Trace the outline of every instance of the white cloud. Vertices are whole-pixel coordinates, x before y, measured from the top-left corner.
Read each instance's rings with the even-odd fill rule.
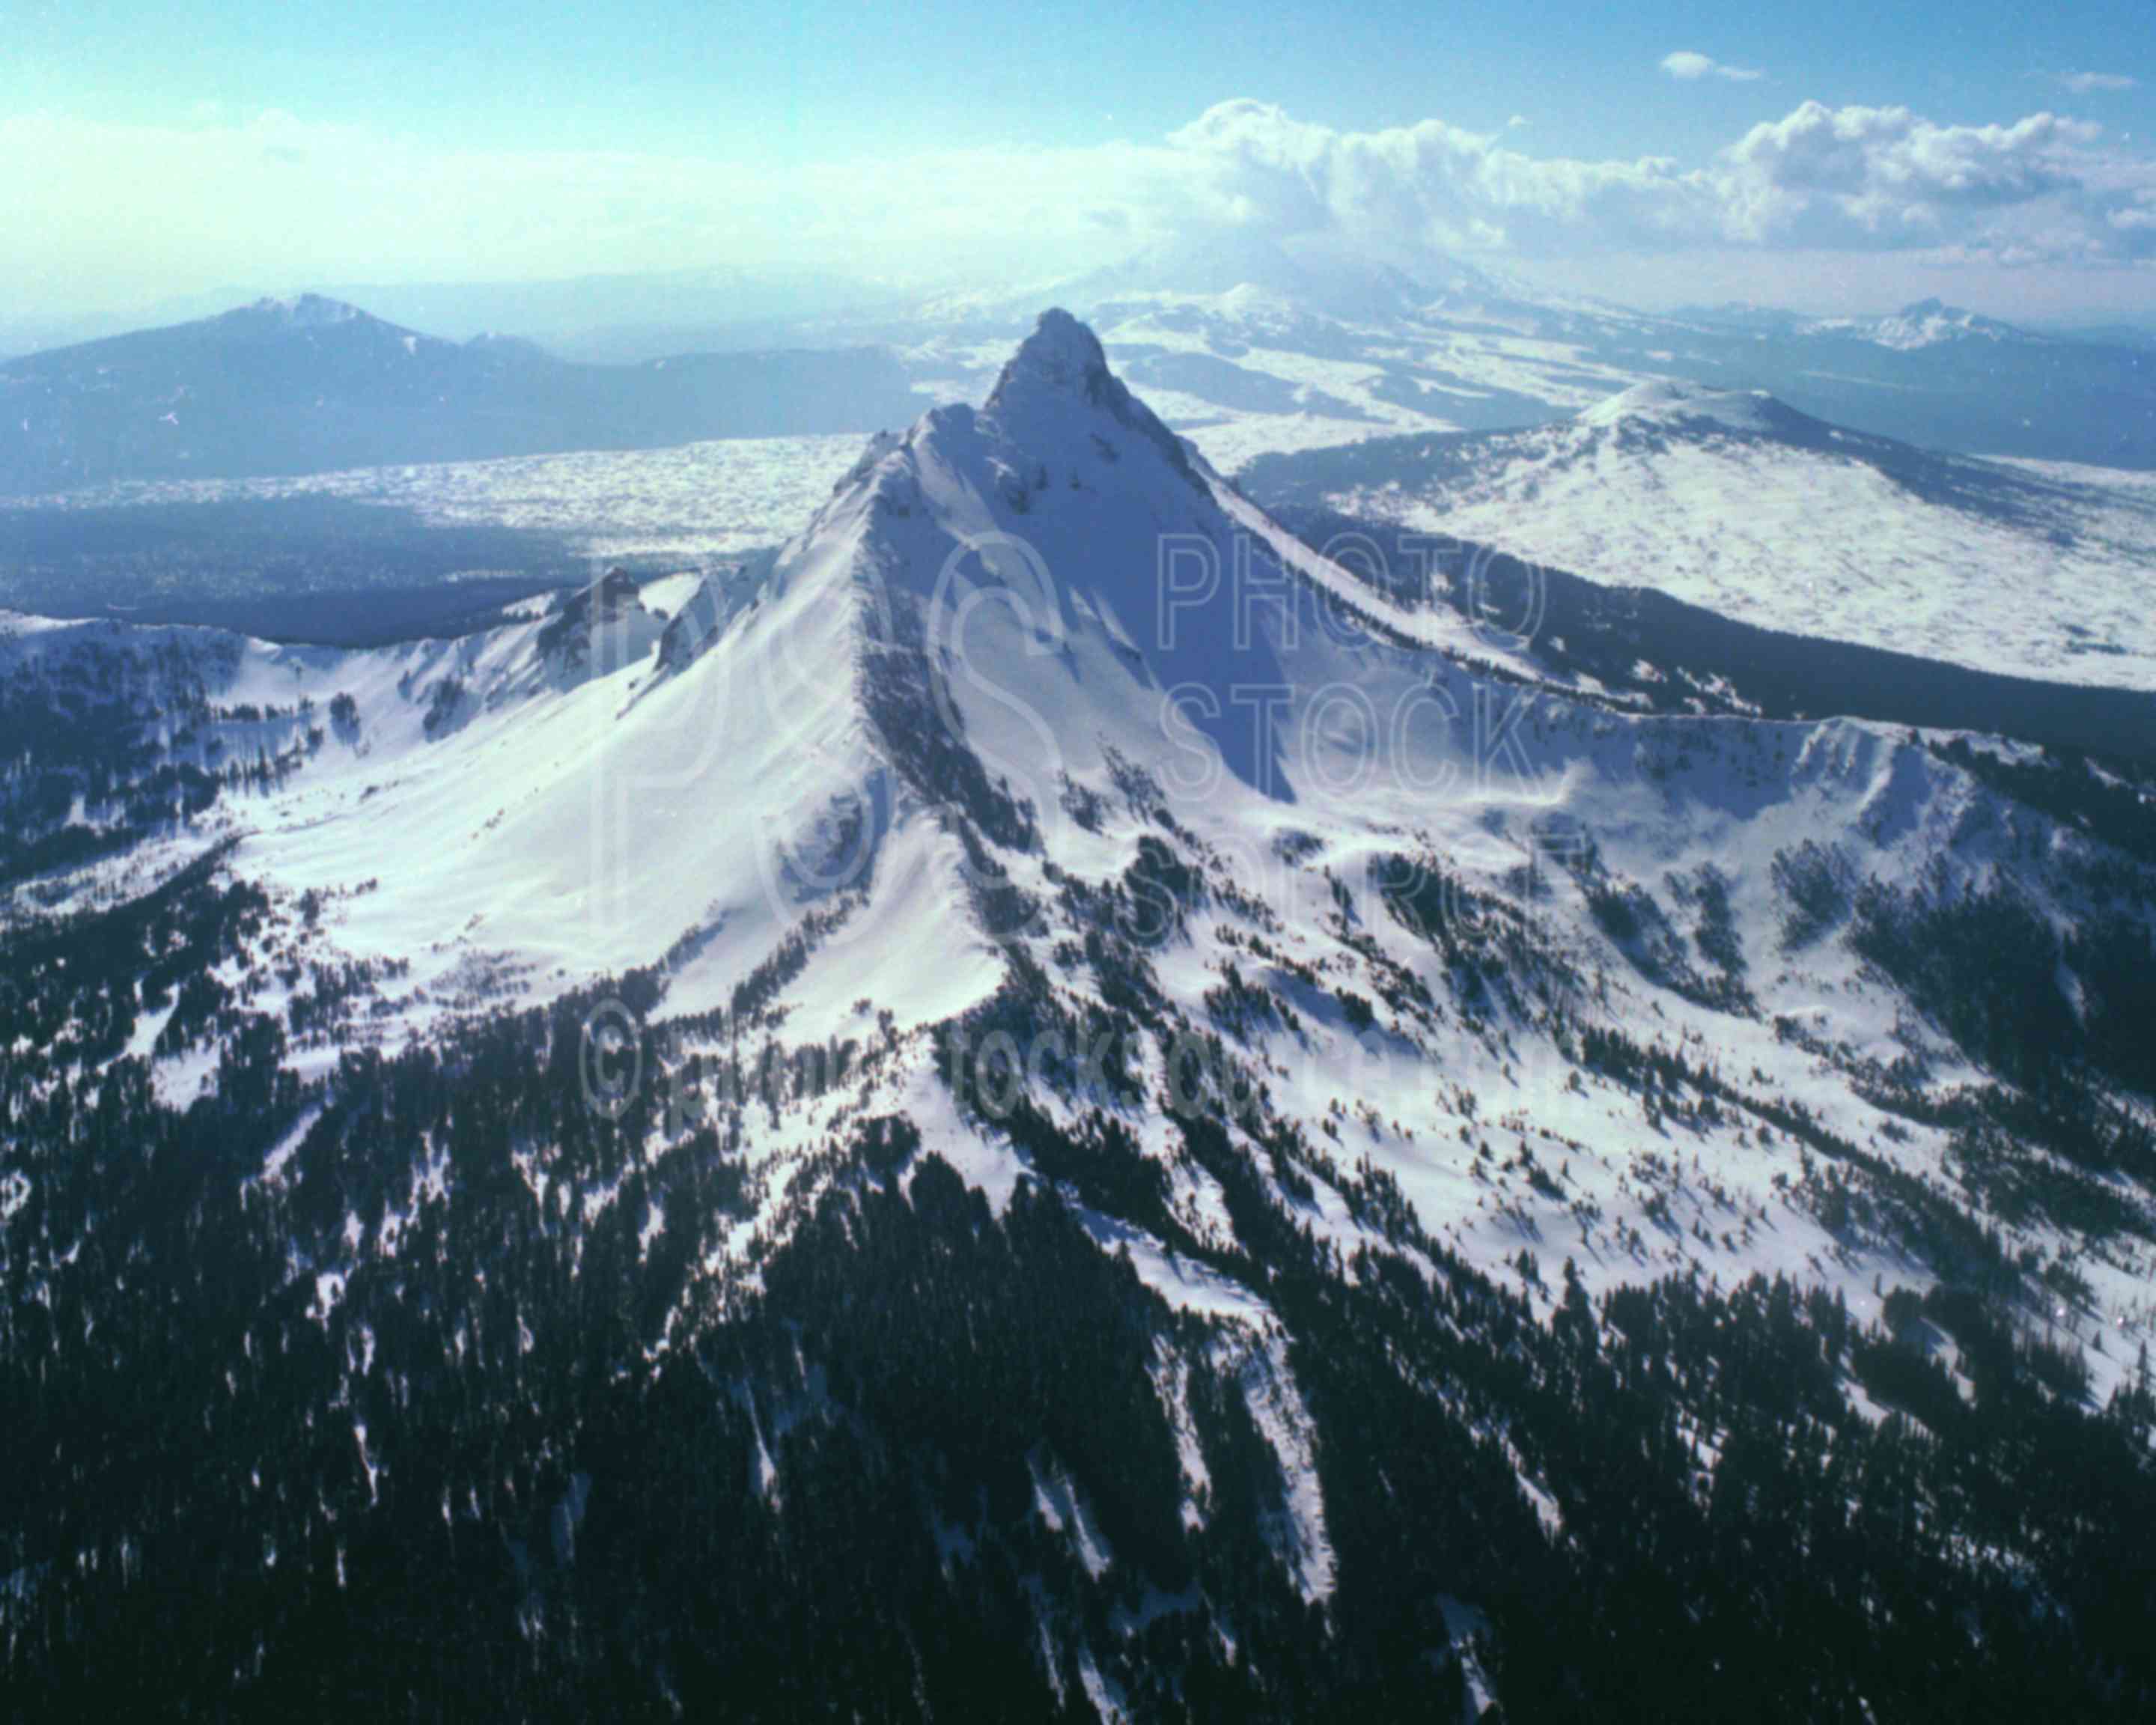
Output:
[[[1729,81],[1755,82],[1764,77],[1763,71],[1719,63],[1705,54],[1691,50],[1677,50],[1668,54],[1659,63],[1661,69],[1673,78],[1684,81],[1695,81],[1710,75]]]
[[[1666,157],[1603,162],[1529,156],[1490,137],[1432,121],[1382,131],[1347,134],[1297,121],[1275,107],[1249,101],[1221,104],[1170,137],[1170,146],[1202,165],[1217,218],[1289,237],[1327,231],[1375,250],[1404,242],[1442,250],[1507,251],[1527,256],[1728,244],[1852,250],[1951,248],[1994,258],[2099,259],[2143,254],[2149,248],[2136,213],[2156,189],[2156,162],[2107,146],[2102,127],[2041,112],[2005,125],[1940,125],[1905,109],[1803,104],[1780,120],[1757,125],[1703,167],[1686,170]]]
[[[1276,106],[1241,100],[1219,105],[1170,136],[1169,148],[1192,167],[1205,215],[1235,226],[1261,228],[1285,239],[1330,233],[1377,252],[1417,248],[1445,250],[1563,250],[1591,236],[1622,234],[1635,239],[1674,241],[1697,227],[1711,195],[1703,179],[1665,158],[1599,162],[1532,156],[1437,119],[1373,132],[1345,132],[1296,120]]]
[[[2006,125],[1938,125],[1902,107],[1829,107],[1808,101],[1779,121],[1758,125],[1722,154],[1718,169],[1725,223],[1731,237],[1752,243],[1824,245],[1846,248],[1954,245],[1969,251],[2020,258],[2088,256],[2133,249],[2108,218],[2156,185],[2156,162],[2103,148],[2102,127],[2041,112]]]
[[[2130,75],[2090,71],[2069,71],[2055,74],[2056,81],[2071,92],[2078,95],[2129,90],[2138,87],[2138,80]]]

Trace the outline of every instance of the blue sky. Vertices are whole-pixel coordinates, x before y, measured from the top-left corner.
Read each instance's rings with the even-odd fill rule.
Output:
[[[23,170],[0,198],[0,243],[18,305],[202,289],[219,280],[516,278],[613,269],[796,265],[932,281],[1062,265],[1203,222],[1283,223],[1283,237],[1476,253],[1535,274],[1574,272],[1592,257],[1650,300],[1701,279],[1773,285],[1794,258],[1840,257],[1797,273],[1839,297],[1937,290],[1942,274],[2035,305],[2129,305],[2148,293],[2156,234],[2156,89],[2148,0],[2049,9],[1995,3],[1868,9],[1842,20],[1811,4],[1755,12],[1678,3],[1589,9],[1523,0],[1494,7],[1070,4],[1031,12],[947,3],[720,8],[654,0],[548,16],[527,5],[384,3],[333,13],[258,3],[201,8],[0,3],[0,144]],[[1276,119],[1195,126],[1228,101],[1257,104]],[[1753,127],[1789,126],[1736,166]],[[1604,172],[1645,157],[1669,164],[1653,176]],[[2071,126],[2015,132],[2046,112]],[[1832,119],[1791,126],[1808,102]]]

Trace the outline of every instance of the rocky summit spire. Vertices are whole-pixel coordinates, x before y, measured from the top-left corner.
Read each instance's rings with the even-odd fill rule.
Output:
[[[1111,372],[1102,346],[1090,327],[1060,307],[1042,312],[1034,328],[1003,370],[983,410],[1016,443],[1043,451],[1061,434],[1068,435],[1086,409],[1098,410],[1154,444],[1172,467],[1187,483],[1199,484],[1183,444]]]
[[[1040,315],[1034,330],[1006,364],[987,403],[990,412],[1010,408],[1034,393],[1074,395],[1096,404],[1105,403],[1113,381],[1102,347],[1091,330],[1066,311],[1051,307]]]

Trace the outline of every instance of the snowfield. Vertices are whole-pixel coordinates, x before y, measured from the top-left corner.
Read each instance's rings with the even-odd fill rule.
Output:
[[[793,531],[855,461],[863,438],[850,434],[721,439],[651,450],[599,450],[445,464],[367,468],[295,477],[128,483],[23,501],[40,507],[81,508],[322,495],[411,509],[426,525],[541,529],[567,535],[575,550],[595,561],[648,557],[696,560],[777,544]]]
[[[1885,648],[1988,670],[2061,682],[2156,689],[2156,612],[2147,602],[2156,570],[2156,491],[2145,475],[2082,466],[1937,456],[1813,421],[1764,395],[1661,382],[1635,387],[1564,422],[1517,433],[1376,445],[1308,470],[1333,507],[1479,543],[1613,586],[1648,587],[1733,618],[1780,631]]]

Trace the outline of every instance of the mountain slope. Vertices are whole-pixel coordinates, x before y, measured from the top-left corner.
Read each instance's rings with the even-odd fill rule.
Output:
[[[1823,424],[1765,394],[1661,381],[1637,386],[1552,427],[1470,438],[1392,440],[1338,452],[1263,461],[1244,475],[1252,493],[1277,506],[1325,506],[1492,547],[1613,586],[1650,588],[1736,619],[1793,634],[1868,644],[2007,674],[2071,682],[2156,689],[2156,642],[2138,596],[2156,564],[2156,518],[2147,489],[2088,470],[2056,475],[1928,452]]]

